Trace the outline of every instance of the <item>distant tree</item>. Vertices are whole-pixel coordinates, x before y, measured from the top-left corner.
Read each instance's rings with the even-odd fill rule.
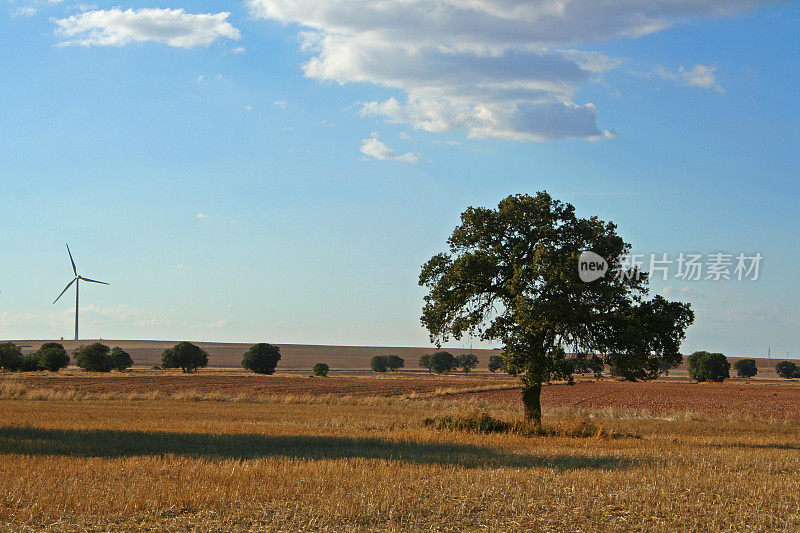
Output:
[[[388,368],[388,362],[386,356],[374,356],[371,360],[371,369],[375,372],[383,373],[387,372]]]
[[[62,344],[54,342],[49,342],[41,345],[35,354],[38,361],[38,366],[44,370],[56,372],[62,368],[66,368],[69,364],[70,358],[67,352],[64,348]]]
[[[0,343],[0,368],[9,371],[18,371],[22,369],[24,357],[23,356],[22,351],[18,346],[11,342]]]
[[[39,359],[35,353],[32,353],[23,355],[23,362],[22,366],[20,370],[24,372],[34,372],[43,370],[39,365]]]
[[[688,361],[688,371],[691,378],[701,382],[721,382],[730,377],[729,371],[730,364],[722,353],[710,353],[706,351],[698,351],[689,356]]]
[[[208,366],[208,355],[204,350],[189,342],[183,341],[164,351],[162,355],[162,368],[181,368],[184,373],[195,372],[199,368]]]
[[[594,377],[597,379],[601,379],[605,368],[605,364],[602,358],[596,354],[586,359],[586,365],[588,370],[593,373]]]
[[[604,354],[625,379],[653,379],[660,374],[658,363],[660,358],[682,359],[678,351],[686,329],[694,319],[689,304],[667,302],[661,295],[646,301],[648,277],[624,262],[631,248],[617,233],[615,224],[594,217],[578,218],[572,205],[556,200],[544,191],[534,195],[513,195],[502,200],[496,208],[470,207],[461,214],[460,222],[447,240],[447,250],[432,257],[422,268],[418,283],[428,289],[421,317],[433,343],[442,344],[452,337],[459,340],[466,334],[502,344],[508,373],[519,377],[523,385],[522,398],[526,420],[541,426],[541,386],[554,380],[572,380],[572,366],[565,362],[565,347],[578,346],[581,351]],[[609,274],[584,281],[579,272],[589,273],[598,262],[580,259],[588,250],[600,256]]]
[[[758,372],[755,359],[740,359],[734,363],[734,368],[736,369],[738,377],[749,378],[755,376]]]
[[[478,365],[478,358],[473,354],[470,353],[457,356],[457,363],[458,367],[462,369],[466,375],[474,368]]]
[[[324,363],[316,363],[313,367],[313,373],[315,376],[326,377],[329,371],[329,366]]]
[[[405,367],[405,363],[404,359],[396,355],[386,355],[387,362],[387,366],[390,371],[396,371],[401,368]]]
[[[122,372],[134,365],[133,361],[129,353],[117,346],[111,349],[109,356],[111,359],[115,370]]]
[[[431,368],[436,374],[448,373],[458,368],[458,361],[453,355],[445,351],[438,351],[430,355],[430,362]]]
[[[256,373],[263,374],[273,374],[281,357],[279,346],[272,345],[267,343],[260,343],[253,346],[245,353],[241,363],[242,367]]]
[[[800,377],[800,370],[797,365],[793,362],[787,361],[782,361],[776,364],[776,371],[780,377],[787,379],[798,377]]]
[[[419,362],[419,366],[428,370],[428,373],[432,373],[431,354],[426,354],[421,356]]]
[[[108,372],[114,368],[113,361],[110,356],[110,348],[103,344],[99,343],[95,343],[87,346],[81,346],[72,353],[78,367],[85,371],[96,372]]]
[[[492,355],[489,359],[488,367],[489,371],[493,373],[497,371],[505,371],[505,360],[503,356],[497,355]]]

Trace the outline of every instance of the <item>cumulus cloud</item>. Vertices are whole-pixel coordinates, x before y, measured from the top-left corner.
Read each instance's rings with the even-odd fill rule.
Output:
[[[103,46],[122,46],[134,42],[156,42],[179,48],[190,48],[210,45],[215,41],[223,38],[237,40],[241,37],[239,30],[227,22],[228,12],[201,14],[186,13],[183,9],[165,9],[151,8],[123,10],[119,8],[90,11],[56,20],[56,35],[64,39],[60,45]]]
[[[377,135],[373,134],[368,138],[362,139],[361,145],[359,151],[367,157],[379,160],[389,160],[412,164],[418,163],[420,155],[416,152],[410,152],[403,154],[399,154],[393,149],[378,139]]]
[[[196,218],[200,220],[207,219],[208,217],[208,215],[204,213],[200,212],[199,211],[196,215]]]
[[[665,80],[673,81],[682,85],[716,90],[720,92],[724,92],[724,90],[717,82],[715,74],[716,67],[708,65],[696,64],[690,69],[687,69],[682,66],[675,71],[671,71],[662,66],[657,67],[655,70],[656,75]]]
[[[542,141],[573,137],[599,140],[612,135],[597,126],[597,109],[589,102],[576,101],[580,85],[618,66],[621,61],[590,50],[577,49],[598,41],[622,37],[634,38],[662,30],[685,18],[727,15],[762,4],[767,0],[654,0],[646,3],[639,0],[547,0],[532,2],[525,0],[247,0],[252,14],[258,18],[299,25],[301,49],[311,56],[303,66],[306,77],[336,83],[364,82],[398,90],[403,96],[360,103],[361,114],[431,132],[464,131],[471,137]],[[701,83],[702,73],[695,71],[694,83]]]

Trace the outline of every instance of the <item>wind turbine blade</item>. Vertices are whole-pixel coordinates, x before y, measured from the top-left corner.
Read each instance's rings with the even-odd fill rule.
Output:
[[[111,285],[108,283],[104,282],[81,277],[78,278],[84,281],[102,284]]]
[[[71,252],[67,243],[66,247],[67,245],[68,252],[72,266],[75,276],[77,276],[77,272],[75,263],[71,254]]]
[[[53,304],[55,304],[66,291],[70,288],[73,283],[75,283],[78,278],[76,277],[70,282],[54,301]]]

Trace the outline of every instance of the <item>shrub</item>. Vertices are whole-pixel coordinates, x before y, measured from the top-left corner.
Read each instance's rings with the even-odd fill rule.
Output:
[[[24,354],[23,359],[22,366],[20,370],[24,372],[35,372],[43,369],[39,366],[39,360],[35,352],[30,354]]]
[[[505,371],[505,360],[503,356],[499,355],[492,355],[489,359],[488,367],[489,371],[493,373],[497,371]]]
[[[21,349],[11,342],[0,343],[0,369],[11,371],[18,371],[22,369],[23,363],[23,355]]]
[[[329,371],[329,366],[324,363],[316,363],[313,367],[313,373],[315,376],[326,377]]]
[[[162,368],[181,368],[183,372],[188,373],[194,371],[201,367],[206,367],[208,364],[208,354],[203,350],[190,342],[184,341],[177,344],[173,347],[164,351],[162,355]]]
[[[752,377],[756,375],[758,371],[755,359],[742,359],[733,364],[735,368],[739,377],[748,378]]]
[[[432,373],[431,354],[426,354],[421,356],[419,362],[419,366],[428,370],[428,373]]]
[[[281,357],[279,346],[272,345],[267,343],[260,343],[253,346],[245,353],[241,363],[242,367],[256,373],[263,374],[273,374]]]
[[[129,353],[117,346],[112,349],[109,355],[112,361],[113,368],[118,371],[122,372],[133,366],[133,361]]]
[[[404,359],[396,355],[389,355],[386,357],[387,361],[387,366],[390,371],[396,371],[401,368],[405,367],[405,363]]]
[[[800,370],[797,365],[793,362],[787,361],[780,361],[776,366],[776,371],[780,377],[787,379],[796,377],[800,377]]]
[[[453,355],[445,351],[438,351],[430,355],[430,364],[433,371],[440,374],[443,373],[448,373],[458,368],[458,361]]]
[[[462,354],[457,357],[457,361],[458,367],[462,369],[466,375],[474,368],[478,365],[478,358],[474,354],[468,353],[470,354]]]
[[[95,343],[90,345],[80,347],[72,353],[76,361],[76,365],[84,371],[99,372],[108,372],[114,367],[113,362],[109,354],[110,348],[103,344],[99,343]]]
[[[45,343],[37,350],[36,355],[38,361],[38,365],[41,369],[55,372],[69,365],[70,359],[62,344],[54,342]]]
[[[689,356],[688,361],[688,370],[690,377],[700,382],[706,381],[715,382],[721,382],[730,377],[729,371],[730,364],[722,353],[711,353],[704,351],[698,351]]]
[[[371,363],[370,365],[372,370],[376,372],[383,373],[387,372],[388,368],[388,361],[386,356],[375,356],[371,359]]]

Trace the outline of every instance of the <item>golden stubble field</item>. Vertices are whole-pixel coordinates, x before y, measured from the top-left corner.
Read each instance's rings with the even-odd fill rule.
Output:
[[[486,395],[488,385],[462,378],[451,388],[434,387],[433,392],[352,395],[347,393],[191,394],[164,391],[150,396],[121,389],[98,393],[39,388],[4,377],[0,387],[0,529],[65,531],[410,530],[441,531],[483,530],[608,531],[794,531],[800,529],[800,431],[797,418],[760,416],[755,412],[672,411],[545,404],[545,424],[560,428],[589,423],[621,437],[547,437],[438,431],[422,425],[425,416],[484,412],[509,421],[520,417],[518,405]],[[755,384],[788,396],[797,384]],[[731,396],[743,386],[730,382]]]

